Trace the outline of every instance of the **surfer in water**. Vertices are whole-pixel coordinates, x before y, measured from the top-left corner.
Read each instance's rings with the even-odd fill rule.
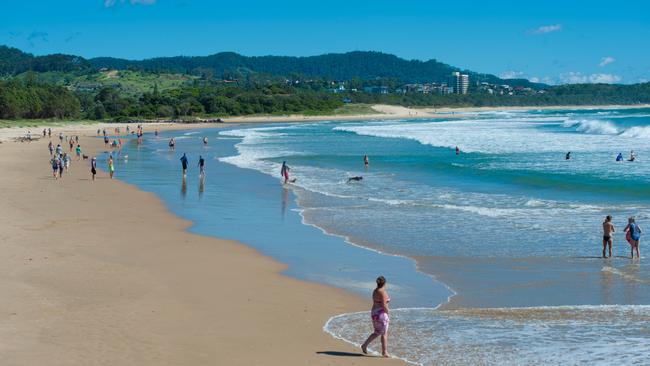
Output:
[[[636,155],[633,150],[630,153],[630,157],[628,161],[632,162],[635,161],[636,157]]]
[[[205,137],[203,139],[203,144],[206,145],[208,144],[208,139],[209,138]]]
[[[364,160],[364,166],[367,168],[369,165],[369,159],[368,155],[364,155],[363,162]]]
[[[567,153],[565,157],[565,160],[570,160],[571,158],[571,152],[570,151],[568,152]]]
[[[616,158],[616,162],[620,162],[624,160],[623,155],[622,153],[619,153]]]
[[[460,154],[460,150],[458,146],[456,146],[455,149],[455,154],[458,155]]]

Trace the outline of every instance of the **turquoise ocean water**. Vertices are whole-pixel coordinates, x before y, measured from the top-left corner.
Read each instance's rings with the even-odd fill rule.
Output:
[[[629,247],[621,232],[628,216],[635,216],[643,229],[648,225],[650,199],[650,110],[595,109],[578,110],[479,112],[459,119],[339,122],[263,126],[162,134],[158,139],[148,135],[142,147],[130,140],[117,162],[118,177],[158,194],[172,211],[195,222],[191,231],[239,240],[288,264],[288,275],[337,286],[368,296],[375,276],[387,275],[394,308],[391,327],[392,351],[397,356],[422,364],[643,364],[649,353],[650,271],[645,259],[629,260]],[[361,343],[369,331],[368,313],[336,315],[324,330],[351,343]],[[601,260],[602,220],[610,213],[619,232],[614,236],[614,259]],[[199,180],[196,167],[182,180],[178,158],[185,151],[194,165],[200,154],[207,160],[207,177]],[[284,187],[279,182],[280,164],[286,160],[297,182]],[[638,157],[635,162],[614,162],[619,151],[627,158],[633,149]],[[167,150],[167,138],[177,136],[176,152]],[[346,182],[350,176],[364,176],[362,182]],[[370,166],[365,168],[361,157],[370,156]],[[211,142],[205,147],[200,141],[206,135]],[[463,151],[459,156],[453,152],[456,145]],[[565,160],[566,152],[572,151],[572,160]]]

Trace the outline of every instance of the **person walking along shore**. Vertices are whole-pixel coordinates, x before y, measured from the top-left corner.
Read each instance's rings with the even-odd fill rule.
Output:
[[[376,280],[377,287],[374,290],[372,295],[373,303],[371,311],[371,318],[374,331],[368,337],[361,347],[364,354],[368,353],[367,348],[371,342],[375,340],[377,337],[381,337],[381,353],[383,357],[390,357],[387,351],[388,343],[388,338],[389,314],[388,303],[390,302],[390,298],[385,289],[386,280],[383,276],[379,276]]]

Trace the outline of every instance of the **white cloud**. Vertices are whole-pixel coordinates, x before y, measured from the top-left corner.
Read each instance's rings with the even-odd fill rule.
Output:
[[[608,56],[602,58],[600,63],[598,65],[601,67],[603,67],[616,61],[614,57]]]
[[[502,79],[514,79],[523,77],[524,73],[525,72],[510,70],[509,71],[505,71],[500,74],[499,77]]]
[[[638,81],[640,83],[647,83],[648,81],[648,79],[644,78],[639,78]]]
[[[155,4],[157,0],[129,0],[127,1],[132,5],[139,5],[137,4],[146,5],[151,5]],[[119,3],[123,3],[128,2],[125,0],[104,0],[104,6],[107,7],[112,7]]]
[[[554,32],[562,30],[562,25],[560,24],[556,24],[552,25],[549,25],[541,26],[531,31],[532,34],[545,34]]]
[[[608,84],[620,82],[622,78],[618,75],[601,73],[586,75],[579,72],[570,72],[561,74],[559,78],[562,83],[569,84],[599,83],[606,83]]]
[[[534,77],[529,78],[529,82],[530,81],[534,83],[536,83],[540,82],[540,79],[538,77],[532,76]]]

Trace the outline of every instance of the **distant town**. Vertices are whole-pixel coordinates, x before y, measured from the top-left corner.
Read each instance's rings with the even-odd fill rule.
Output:
[[[449,94],[457,94],[461,95],[472,94],[507,95],[511,96],[516,95],[526,95],[543,94],[547,92],[544,89],[536,90],[529,87],[518,86],[514,86],[503,84],[495,84],[477,81],[472,84],[469,75],[458,72],[453,72],[450,76],[448,82],[412,83],[405,84],[392,88],[387,85],[378,85],[366,86],[359,88],[349,86],[350,81],[331,81],[332,87],[328,90],[332,93],[348,93],[363,92],[373,94],[438,94],[442,95]]]

